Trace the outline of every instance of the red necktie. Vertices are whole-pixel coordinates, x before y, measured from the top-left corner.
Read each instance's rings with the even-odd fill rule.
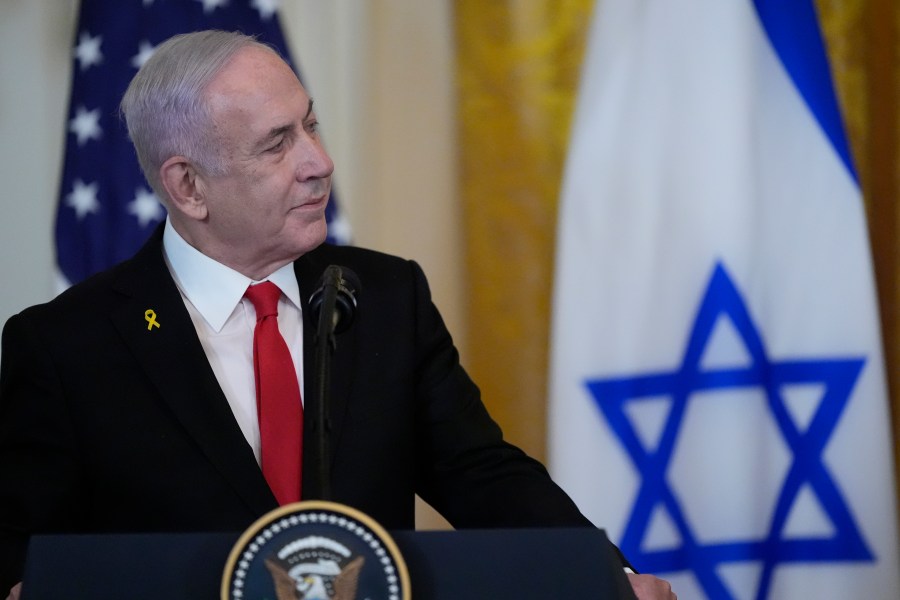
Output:
[[[277,305],[282,291],[274,284],[268,281],[248,287],[245,295],[254,305],[257,317],[254,335],[254,366],[256,385],[258,417],[261,441],[261,460],[263,474],[280,505],[299,501],[301,494],[303,411],[296,371],[288,348],[278,329],[277,316]]]

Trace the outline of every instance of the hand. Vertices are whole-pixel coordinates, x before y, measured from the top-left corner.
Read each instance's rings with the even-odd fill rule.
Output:
[[[677,597],[671,588],[671,585],[666,581],[651,575],[643,574],[628,573],[627,575],[636,597],[640,600],[677,600]]]
[[[22,583],[20,582],[13,586],[10,590],[9,594],[6,600],[19,600],[21,592],[22,587]]]

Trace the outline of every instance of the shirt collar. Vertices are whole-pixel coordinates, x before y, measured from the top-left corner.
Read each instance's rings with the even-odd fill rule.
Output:
[[[257,282],[205,255],[185,241],[167,218],[163,236],[164,253],[171,272],[180,291],[193,305],[214,331],[220,332],[242,298],[248,286]],[[299,310],[301,309],[299,288],[292,263],[288,263],[260,281],[271,281],[278,286],[289,301]]]

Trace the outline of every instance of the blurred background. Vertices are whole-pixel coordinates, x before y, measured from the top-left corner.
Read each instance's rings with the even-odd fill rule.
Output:
[[[549,323],[559,190],[585,41],[594,0],[286,0],[279,11],[286,36],[316,104],[326,144],[335,162],[340,205],[350,222],[354,243],[415,259],[425,267],[437,302],[489,407],[511,440],[536,456],[544,458]],[[78,3],[73,0],[0,0],[0,278],[0,322],[26,306],[50,299],[54,293],[53,223],[57,203]],[[900,257],[897,156],[900,70],[900,8],[891,0],[817,0],[836,84],[865,196],[877,278],[895,434],[900,393]]]

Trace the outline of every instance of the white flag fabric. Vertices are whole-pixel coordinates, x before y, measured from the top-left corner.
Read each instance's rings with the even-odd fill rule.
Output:
[[[552,331],[549,446],[551,473],[596,524],[604,528],[639,570],[664,575],[682,598],[900,598],[895,495],[883,361],[864,206],[843,130],[813,0],[601,0],[596,9],[582,77],[562,195]]]

